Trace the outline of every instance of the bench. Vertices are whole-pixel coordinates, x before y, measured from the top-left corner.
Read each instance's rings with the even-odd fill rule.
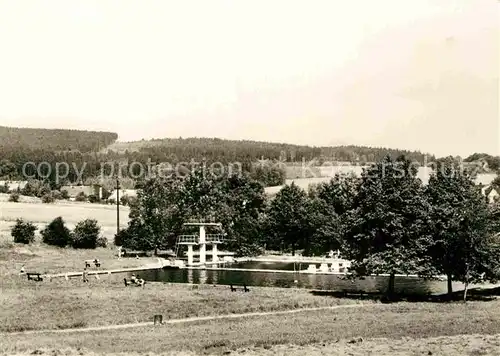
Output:
[[[238,290],[241,290],[245,292],[249,292],[249,290],[246,285],[240,286],[235,286],[231,284],[230,287],[232,292],[234,292]]]
[[[95,264],[96,267],[100,267],[101,265],[99,260],[97,259],[93,259],[95,260],[86,260],[85,262],[85,266],[86,268],[91,266],[91,263]]]
[[[43,281],[43,278],[41,277],[41,273],[26,273],[28,280],[41,281]]]

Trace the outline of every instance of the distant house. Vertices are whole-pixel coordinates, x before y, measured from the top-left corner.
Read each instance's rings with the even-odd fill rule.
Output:
[[[130,197],[137,197],[137,190],[133,189],[120,189],[119,194],[119,196],[120,200],[123,196]],[[108,200],[117,200],[117,190],[115,189],[110,195],[108,198]]]
[[[482,191],[483,195],[487,198],[488,202],[491,203],[495,202],[500,199],[500,196],[499,189],[496,188],[490,185],[488,186],[486,186],[482,187]]]
[[[10,192],[11,191],[15,191],[23,189],[26,185],[27,185],[28,181],[14,181],[4,180],[0,180],[0,186],[3,186],[7,185]]]
[[[61,191],[65,190],[67,191],[70,198],[74,198],[80,194],[80,193],[84,193],[86,196],[93,195],[97,196],[100,200],[102,197],[102,187],[99,185],[95,184],[93,185],[73,185],[65,186],[61,187]]]

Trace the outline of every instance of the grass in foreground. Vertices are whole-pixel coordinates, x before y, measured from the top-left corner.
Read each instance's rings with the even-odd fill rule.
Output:
[[[291,356],[322,356],[326,355],[335,356],[364,356],[368,355],[379,356],[404,356],[427,355],[452,356],[465,355],[471,356],[488,355],[500,355],[500,334],[497,335],[465,335],[445,337],[411,339],[413,338],[391,339],[384,338],[374,339],[364,339],[360,342],[356,340],[343,340],[338,342],[302,345],[287,344],[261,347],[244,347],[234,351],[226,351],[225,354],[235,355],[260,356],[282,355]],[[66,348],[62,347],[58,349],[36,349],[32,351],[19,352],[14,356],[20,356],[36,354],[43,355],[56,355],[61,354],[69,356],[80,355],[110,355],[110,353],[97,353],[84,349]],[[211,353],[207,350],[201,352],[170,350],[164,350],[154,355],[163,356],[190,356]],[[138,355],[143,353],[131,353],[127,352],[126,355]],[[145,354],[152,355],[152,353]]]
[[[65,347],[78,348],[101,353],[122,352],[160,353],[166,350],[219,354],[240,349],[253,350],[268,350],[267,354],[280,349],[277,345],[311,345],[309,351],[328,345],[335,350],[338,342],[341,348],[348,340],[357,339],[385,338],[391,340],[399,340],[403,338],[419,339],[423,338],[460,335],[492,335],[498,333],[500,314],[500,301],[462,304],[404,303],[368,306],[360,309],[343,309],[328,311],[240,319],[193,323],[85,333],[29,335],[3,335],[2,353],[12,353],[43,348],[55,349]],[[375,342],[378,348],[394,341]],[[400,350],[405,348],[405,343],[398,341]],[[291,349],[300,350],[297,346],[286,346]],[[360,345],[364,342],[354,341]],[[411,347],[407,343],[406,350]]]
[[[326,296],[316,296],[304,290],[269,288],[252,288],[250,293],[232,293],[228,286],[200,286],[198,290],[193,290],[187,285],[168,285],[160,283],[148,283],[144,289],[135,287],[125,287],[123,283],[123,275],[101,275],[99,281],[91,275],[89,284],[84,284],[78,276],[67,281],[63,278],[40,282],[28,281],[26,276],[19,275],[20,266],[24,264],[27,272],[55,273],[59,272],[82,271],[84,260],[97,257],[101,260],[104,269],[124,267],[135,267],[158,261],[153,258],[125,258],[118,260],[111,249],[82,250],[60,249],[41,245],[25,246],[16,244],[14,248],[0,249],[0,273],[2,277],[0,299],[0,321],[0,331],[16,331],[82,327],[150,321],[154,314],[161,314],[166,318],[178,318],[236,313],[283,310],[354,303],[352,300],[343,300]]]
[[[354,303],[350,300],[344,300],[328,297],[317,297],[305,290],[288,290],[273,288],[252,288],[250,293],[233,292],[226,286],[201,286],[194,290],[186,285],[167,285],[160,283],[146,284],[146,288],[125,287],[119,276],[102,276],[100,281],[92,279],[88,285],[82,285],[81,280],[56,280],[36,284],[36,282],[19,284],[17,288],[4,288],[0,297],[0,303],[3,307],[0,313],[0,331],[8,332],[29,330],[52,329],[121,324],[151,321],[154,314],[161,314],[166,319],[173,319],[200,316],[283,310]]]

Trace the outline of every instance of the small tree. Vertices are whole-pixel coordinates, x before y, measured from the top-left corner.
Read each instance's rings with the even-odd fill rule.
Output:
[[[22,219],[17,219],[16,222],[11,231],[11,234],[14,239],[14,243],[21,243],[28,244],[34,242],[35,238],[35,231],[38,229],[33,224]]]
[[[9,198],[9,202],[19,202],[20,196],[17,192],[14,192],[10,194]]]
[[[92,219],[87,219],[78,223],[75,228],[72,235],[72,245],[74,248],[85,249],[95,249],[97,246],[97,242],[99,238],[101,229],[96,220]]]
[[[70,230],[66,227],[62,217],[57,217],[42,230],[41,233],[44,243],[55,246],[61,247],[65,247],[71,243],[71,234]]]

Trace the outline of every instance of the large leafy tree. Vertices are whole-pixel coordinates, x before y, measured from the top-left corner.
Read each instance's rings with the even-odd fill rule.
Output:
[[[423,228],[428,222],[428,206],[424,198],[422,182],[416,177],[417,168],[402,156],[394,160],[388,157],[363,172],[358,188],[358,192],[354,199],[352,209],[346,212],[342,250],[343,257],[353,261],[352,268],[354,275],[381,274],[389,274],[388,293],[391,297],[394,291],[395,274],[423,274],[430,266],[426,256],[427,242],[426,235],[422,234]]]
[[[313,223],[316,227],[311,240],[311,249],[314,254],[323,254],[328,251],[340,249],[342,238],[342,225],[347,212],[351,209],[357,192],[358,178],[354,175],[345,176],[337,175],[328,182],[322,183],[311,189],[309,193],[311,200],[311,208],[310,217]]]
[[[263,185],[246,175],[240,176],[235,175],[229,177],[222,182],[224,194],[224,198],[218,218],[222,224],[229,240],[226,247],[234,251],[239,255],[251,255],[257,253],[262,245],[263,224],[266,199]]]
[[[136,205],[131,207],[129,227],[116,240],[126,247],[148,250],[155,249],[162,247],[171,248],[175,246],[176,237],[184,231],[183,224],[190,221],[220,222],[228,239],[228,247],[240,254],[250,254],[256,251],[259,246],[262,215],[264,210],[265,198],[263,186],[245,175],[219,176],[200,170],[195,170],[182,178],[174,178],[168,179],[156,178],[145,181],[139,193]]]
[[[426,194],[431,205],[431,223],[428,225],[432,236],[432,245],[428,252],[433,260],[433,264],[439,272],[446,275],[448,280],[448,293],[451,297],[452,291],[452,281],[459,281],[465,284],[464,300],[466,298],[467,288],[469,284],[486,280],[497,280],[500,255],[500,247],[495,236],[496,209],[492,206],[490,207],[482,195],[479,187],[474,184],[473,177],[466,171],[460,169],[459,163],[451,158],[441,161],[435,173],[431,176],[426,190]]]
[[[269,245],[280,246],[291,251],[294,256],[296,250],[300,248],[306,248],[305,254],[308,254],[310,245],[310,240],[314,232],[315,228],[314,224],[310,216],[311,210],[311,202],[306,192],[292,182],[292,184],[284,186],[278,193],[272,201],[268,211],[268,222],[270,236],[275,240]]]
[[[172,247],[175,243],[175,239],[182,227],[186,213],[182,204],[183,194],[183,182],[177,178],[160,178],[156,177],[145,181],[141,190],[139,190],[137,200],[131,207],[129,224],[128,228],[119,235],[117,239],[124,247],[143,250],[153,250],[156,256],[158,249]]]

